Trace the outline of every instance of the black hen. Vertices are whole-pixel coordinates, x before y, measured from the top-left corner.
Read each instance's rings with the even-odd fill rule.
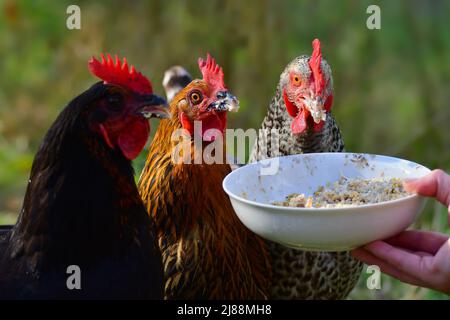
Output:
[[[135,184],[131,161],[142,149],[148,137],[150,127],[145,117],[155,115],[163,118],[168,115],[167,109],[162,107],[164,100],[152,94],[151,86],[147,79],[132,68],[129,72],[125,61],[123,68],[117,58],[115,66],[108,55],[108,60],[101,63],[94,59],[90,63],[91,71],[105,81],[96,84],[76,98],[62,111],[48,132],[34,160],[22,210],[17,223],[11,230],[0,233],[0,255],[0,298],[15,299],[158,299],[162,297],[162,270],[161,257],[155,241],[154,227],[144,207]],[[81,289],[69,290],[66,283],[71,274],[67,274],[67,267],[77,265],[81,271]]]
[[[6,248],[8,243],[9,239],[10,232],[13,226],[8,225],[6,226],[0,226],[0,254],[5,251]]]

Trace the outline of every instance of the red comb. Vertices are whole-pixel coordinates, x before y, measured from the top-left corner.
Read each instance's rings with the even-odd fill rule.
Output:
[[[320,66],[322,57],[320,46],[320,42],[318,39],[314,39],[312,43],[313,48],[313,52],[309,61],[309,65],[312,71],[315,83],[316,93],[316,95],[320,95],[322,92],[325,86],[325,80]]]
[[[145,76],[135,70],[134,65],[129,69],[125,56],[122,63],[116,54],[115,56],[115,63],[109,54],[107,54],[107,58],[101,53],[101,62],[94,57],[92,57],[88,64],[90,72],[104,81],[104,83],[109,83],[119,85],[127,88],[133,91],[144,94],[149,94],[153,92],[151,83]]]
[[[224,74],[222,68],[216,64],[215,59],[211,57],[208,52],[206,61],[201,58],[198,59],[198,64],[201,72],[203,76],[203,80],[208,83],[209,86],[215,91],[226,89],[224,82]]]

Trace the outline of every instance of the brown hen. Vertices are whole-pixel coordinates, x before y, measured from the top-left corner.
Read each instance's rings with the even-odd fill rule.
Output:
[[[229,200],[222,188],[222,180],[231,170],[229,165],[223,162],[219,163],[206,164],[204,158],[201,164],[194,164],[194,160],[213,147],[213,143],[219,146],[210,154],[221,160],[225,158],[225,143],[220,145],[226,127],[226,116],[228,111],[237,107],[238,102],[224,85],[222,69],[208,56],[207,61],[199,60],[199,65],[204,79],[193,81],[176,95],[171,102],[170,109],[172,117],[161,122],[150,148],[147,160],[139,184],[139,190],[149,213],[154,219],[157,226],[157,236],[162,253],[165,277],[165,299],[266,299],[269,295],[271,274],[270,259],[265,242],[246,228],[236,216]],[[173,152],[180,149],[179,139],[172,139],[172,134],[181,132],[177,130],[183,130],[182,138],[191,149]],[[184,161],[175,161],[171,154],[181,154]],[[200,136],[200,143],[194,144],[194,135]]]

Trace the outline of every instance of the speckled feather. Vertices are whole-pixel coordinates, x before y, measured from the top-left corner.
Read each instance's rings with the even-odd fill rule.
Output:
[[[327,252],[309,252],[293,249],[268,241],[272,258],[273,278],[271,290],[271,298],[276,299],[344,299],[357,283],[362,269],[362,264],[351,257],[348,252],[331,253]],[[310,129],[306,132],[296,136],[292,135],[290,126],[292,119],[289,115],[282,97],[282,89],[288,70],[294,68],[309,78],[311,70],[308,66],[309,56],[303,55],[293,60],[286,68],[280,78],[280,82],[263,121],[261,129],[256,141],[250,158],[251,162],[272,157],[305,153],[328,152],[343,152],[344,144],[338,125],[332,115],[328,113],[326,122],[321,131],[315,132]],[[330,80],[326,89],[332,92],[332,82],[331,69],[326,61],[322,60],[321,67],[326,77]],[[272,129],[279,130],[279,139],[274,139]]]

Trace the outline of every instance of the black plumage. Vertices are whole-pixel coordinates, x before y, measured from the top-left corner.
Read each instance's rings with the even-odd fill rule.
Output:
[[[99,107],[116,87],[99,82],[71,102],[60,114],[46,135],[35,157],[22,209],[17,223],[10,232],[0,231],[0,298],[13,299],[141,299],[153,298],[158,299],[162,297],[162,269],[160,253],[155,242],[154,227],[143,205],[134,181],[134,173],[131,163],[118,148],[111,148],[95,128],[98,124],[117,114],[109,113],[107,108]],[[78,265],[81,270],[81,290],[69,290],[65,284],[69,276],[66,272],[69,265]]]

